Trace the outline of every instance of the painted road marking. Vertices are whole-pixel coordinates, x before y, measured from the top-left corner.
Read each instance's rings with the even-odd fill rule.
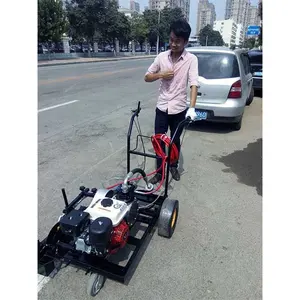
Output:
[[[38,113],[42,112],[56,108],[67,105],[78,102],[80,100],[75,100],[67,102],[52,106],[48,107],[38,110]]]
[[[39,274],[38,275],[38,291],[39,293],[41,289],[50,281],[50,277],[46,277]]]

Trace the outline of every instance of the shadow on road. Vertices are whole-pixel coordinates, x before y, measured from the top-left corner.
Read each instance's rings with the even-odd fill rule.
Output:
[[[214,159],[224,164],[228,168],[223,170],[223,172],[229,172],[234,173],[238,176],[239,182],[249,186],[255,187],[257,191],[258,195],[262,196],[262,139],[258,139],[256,142],[250,143],[243,150],[239,150],[232,153],[226,156],[218,157],[214,157]]]
[[[231,124],[223,123],[216,123],[210,122],[201,121],[190,124],[187,129],[187,130],[191,131],[195,131],[211,133],[226,134],[231,132],[234,130],[231,128]]]

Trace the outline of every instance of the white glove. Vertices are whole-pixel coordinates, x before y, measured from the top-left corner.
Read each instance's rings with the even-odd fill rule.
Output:
[[[193,122],[196,118],[197,116],[197,115],[195,111],[195,108],[191,107],[192,108],[189,108],[186,114],[185,118],[186,118],[190,117]]]

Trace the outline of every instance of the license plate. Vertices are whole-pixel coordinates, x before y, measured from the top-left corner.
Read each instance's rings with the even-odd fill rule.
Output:
[[[254,72],[254,76],[262,76],[263,75],[262,72]]]
[[[203,111],[196,110],[196,114],[197,114],[196,120],[203,120],[207,119],[207,112]]]

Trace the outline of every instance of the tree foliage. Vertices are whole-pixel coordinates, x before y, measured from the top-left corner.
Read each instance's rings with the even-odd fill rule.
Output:
[[[134,13],[130,19],[122,13],[118,11],[118,5],[117,0],[66,0],[66,10],[64,13],[61,0],[57,2],[54,0],[39,0],[39,27],[41,27],[40,34],[43,40],[60,40],[62,34],[66,29],[65,23],[68,19],[68,35],[76,42],[82,42],[87,41],[88,43],[99,42],[113,44],[116,39],[120,40],[120,44],[128,44],[131,39],[141,45],[147,41],[152,46],[156,45],[157,35],[159,35],[161,44],[169,41],[169,32],[170,24],[176,20],[184,17],[181,8],[176,8],[172,9],[167,7],[160,11],[156,10],[145,10],[143,14]],[[49,20],[53,20],[55,14],[55,26],[48,26],[52,24]],[[50,3],[52,6],[46,9],[44,3]],[[41,24],[41,20],[45,20],[45,24]],[[47,17],[50,13],[51,17]]]
[[[184,17],[183,13],[181,9],[182,8],[173,8],[165,7],[161,12],[160,32],[160,37],[162,42],[168,42],[169,38],[169,32],[170,24],[175,21],[179,19],[183,19]]]
[[[94,41],[112,44],[114,43],[115,39],[119,39],[121,43],[125,44],[130,40],[131,28],[128,18],[122,13],[118,11],[118,5],[116,0],[68,0],[66,7],[70,25],[69,35],[75,40],[80,41],[87,40],[89,43]]]
[[[251,49],[255,47],[256,40],[253,36],[252,38],[249,38],[244,41],[244,47],[247,48]]]
[[[169,31],[170,25],[173,21],[184,18],[184,15],[181,8],[172,8],[166,7],[160,11],[156,10],[148,10],[150,9],[144,11],[143,16],[147,25],[148,29],[148,34],[147,38],[151,46],[156,45],[157,37],[159,33],[160,43],[164,43],[168,42],[169,38]]]
[[[207,46],[223,46],[224,44],[223,38],[222,37],[219,31],[215,31],[210,25],[206,25],[203,29],[200,30],[199,35],[199,41],[202,46],[205,46],[207,41]]]
[[[148,29],[147,39],[152,48],[154,46],[155,46],[157,38],[157,35],[159,31],[159,12],[156,10],[150,10],[148,9],[144,11],[143,16],[144,19]]]
[[[58,42],[61,40],[62,34],[66,32],[67,28],[67,21],[65,12],[63,8],[62,0],[38,0],[38,42]]]
[[[130,21],[131,29],[131,36],[133,41],[137,42],[142,46],[143,43],[148,39],[149,35],[149,30],[148,25],[143,15],[137,14],[139,13],[134,13]]]

